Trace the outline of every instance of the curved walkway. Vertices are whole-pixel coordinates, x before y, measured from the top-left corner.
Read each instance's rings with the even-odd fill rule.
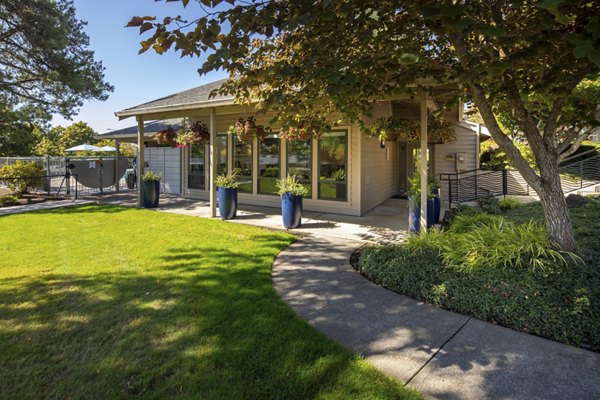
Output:
[[[273,285],[283,300],[312,325],[350,350],[360,354],[383,372],[397,378],[422,392],[426,398],[462,399],[600,399],[600,354],[586,351],[508,329],[433,307],[383,289],[360,276],[349,263],[349,256],[363,242],[329,237],[305,236],[281,253],[273,264]]]

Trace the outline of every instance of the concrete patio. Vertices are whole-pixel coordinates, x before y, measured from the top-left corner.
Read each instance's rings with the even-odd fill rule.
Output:
[[[404,239],[407,234],[407,200],[390,199],[361,217],[307,211],[303,212],[302,227],[289,231],[299,235],[308,234],[320,237],[345,239],[370,243],[396,243]],[[255,206],[242,204],[238,208],[237,218],[229,221],[273,229],[283,229],[280,208]],[[197,200],[168,195],[161,195],[159,207],[155,210],[166,212],[209,218],[210,214],[209,202],[204,200]],[[130,206],[137,206],[137,193],[133,191],[102,195],[86,196],[85,200],[91,200],[105,204],[114,204]]]

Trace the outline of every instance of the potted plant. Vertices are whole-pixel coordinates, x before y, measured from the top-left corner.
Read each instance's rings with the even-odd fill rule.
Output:
[[[314,138],[319,140],[323,132],[328,132],[331,128],[330,124],[327,123],[324,118],[317,117],[313,116],[314,117],[302,117],[293,122],[294,126],[286,126],[281,129],[279,133],[280,138],[290,141],[308,141]]]
[[[297,228],[301,226],[301,221],[303,204],[303,198],[308,192],[307,188],[300,183],[295,175],[288,175],[287,177],[276,180],[276,185],[278,189],[278,193],[281,197],[282,201],[281,205],[282,211],[283,224],[286,229]]]
[[[143,182],[142,191],[143,206],[146,208],[155,208],[159,205],[160,183],[161,176],[159,173],[149,170],[143,174],[142,178]]]
[[[437,224],[439,221],[441,213],[440,185],[438,179],[433,175],[428,175],[428,187],[431,195],[433,199],[434,210],[433,215],[433,221],[432,219],[433,224]]]
[[[167,128],[158,132],[154,135],[154,139],[158,144],[162,145],[166,145],[174,148],[177,144],[176,140],[177,136],[177,132],[172,126],[168,126]]]
[[[421,204],[421,182],[420,171],[416,169],[412,179],[409,179],[409,194],[408,198],[409,202],[409,214],[408,219],[409,227],[409,231],[417,233],[420,232]],[[429,228],[434,224],[435,212],[435,203],[434,196],[432,193],[430,184],[428,185],[427,198],[427,208],[426,227]]]
[[[178,131],[176,139],[177,147],[184,148],[190,145],[202,145],[210,141],[210,131],[207,125],[202,123],[198,121],[187,129],[182,129]]]
[[[237,214],[238,190],[239,183],[237,179],[235,171],[228,174],[219,174],[215,180],[215,185],[217,186],[219,211],[222,220],[235,219]]]
[[[239,140],[246,143],[251,143],[254,138],[258,138],[260,142],[270,133],[271,129],[262,125],[256,124],[255,118],[251,116],[245,119],[241,117],[232,127],[231,125],[228,131],[228,134],[236,135]]]

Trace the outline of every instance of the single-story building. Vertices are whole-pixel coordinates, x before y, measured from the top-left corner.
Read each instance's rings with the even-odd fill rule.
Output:
[[[215,202],[211,182],[216,174],[236,169],[240,178],[239,199],[240,204],[279,206],[279,199],[276,193],[275,180],[289,173],[296,174],[310,190],[303,203],[306,210],[360,216],[392,197],[405,195],[421,149],[427,148],[429,174],[454,173],[479,168],[479,142],[483,134],[480,126],[463,120],[461,103],[443,113],[444,119],[452,124],[457,137],[453,143],[409,143],[403,140],[383,142],[362,133],[357,124],[342,123],[323,134],[321,138],[303,142],[281,140],[277,135],[277,127],[272,127],[274,132],[262,141],[256,139],[251,143],[243,142],[226,132],[238,119],[254,116],[259,124],[269,125],[270,115],[256,115],[252,107],[236,105],[232,96],[210,97],[211,91],[221,86],[223,81],[217,81],[116,112],[120,119],[136,117],[137,126],[105,133],[97,137],[113,139],[117,142],[138,142],[139,152],[152,169],[163,174],[162,188],[164,192],[178,194],[184,197],[211,200],[213,209]],[[422,122],[428,111],[435,110],[444,100],[444,89],[440,88],[436,96],[421,99],[403,98],[386,99],[375,104],[373,119],[383,117],[406,118]],[[152,137],[170,125],[177,127],[198,122],[209,125],[212,140],[205,145],[181,148],[160,146]]]

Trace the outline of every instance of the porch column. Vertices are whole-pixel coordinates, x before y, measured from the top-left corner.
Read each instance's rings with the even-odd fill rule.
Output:
[[[215,147],[216,145],[216,128],[215,111],[212,107],[210,114],[209,126],[210,132],[209,155],[209,160],[210,182],[208,186],[210,190],[209,200],[210,206],[210,217],[212,218],[216,217],[216,193],[214,185],[215,180],[216,176],[216,161],[215,163],[216,151]]]
[[[136,118],[138,126],[138,132],[137,143],[138,147],[137,160],[137,178],[138,200],[138,204],[141,208],[143,206],[142,189],[142,176],[144,172],[144,167],[145,163],[144,158],[144,127],[143,120],[141,116],[137,116]]]
[[[119,173],[120,151],[120,142],[117,140],[115,140],[115,184],[116,192],[120,192],[120,186],[119,182],[120,178]]]
[[[421,213],[420,218],[420,231],[423,235],[427,228],[427,199],[428,195],[427,191],[428,185],[428,179],[427,144],[428,140],[427,123],[427,113],[426,92],[423,91],[421,98],[420,109],[420,124],[421,138],[420,145],[421,149],[420,156],[421,191],[420,208]]]

